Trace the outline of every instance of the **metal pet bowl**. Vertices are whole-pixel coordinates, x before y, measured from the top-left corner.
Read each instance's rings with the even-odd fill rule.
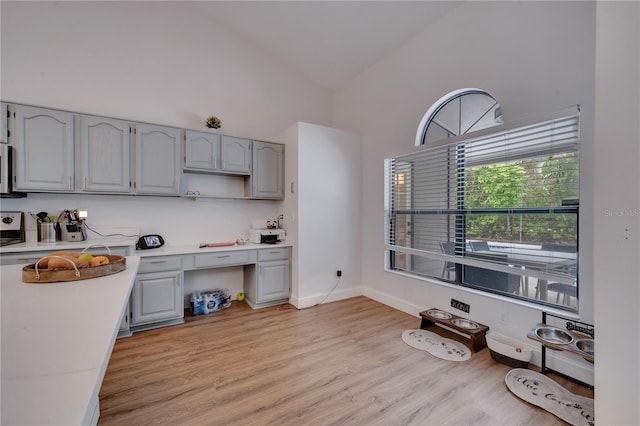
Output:
[[[434,318],[441,319],[448,319],[452,318],[452,315],[446,312],[440,310],[434,309],[433,310],[429,310],[427,313],[428,315]]]
[[[470,330],[479,328],[479,324],[475,322],[465,319],[459,318],[457,318],[453,320],[452,319],[451,323],[458,327],[465,329],[469,329]]]
[[[558,328],[545,326],[536,328],[535,333],[540,339],[546,342],[556,344],[568,344],[573,342],[573,336],[567,332],[563,330]]]
[[[576,347],[583,352],[593,356],[594,354],[594,340],[592,339],[581,339],[576,341]]]

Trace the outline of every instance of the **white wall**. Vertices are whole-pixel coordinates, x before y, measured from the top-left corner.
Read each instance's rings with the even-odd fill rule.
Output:
[[[197,2],[23,2],[1,1],[1,100],[202,130],[206,116],[217,115],[222,119],[222,133],[278,142],[277,136],[294,122],[307,121],[328,125],[331,119],[331,94],[303,77],[268,54],[242,39],[202,12]],[[201,200],[141,197],[34,194],[23,200],[2,200],[2,209],[56,212],[67,207],[89,210],[89,224],[94,227],[139,227],[143,233],[160,233],[169,238],[198,237],[203,240],[222,241],[246,236],[253,218],[266,217],[275,219],[281,211],[278,202]],[[36,226],[29,221],[30,230]]]
[[[286,195],[284,206],[288,235],[294,241],[292,279],[292,303],[299,308],[306,308],[316,304],[361,295],[361,231],[360,220],[362,216],[361,203],[361,140],[358,135],[337,129],[306,123],[298,123],[285,132],[287,154]],[[339,283],[336,275],[337,270],[343,271]]]
[[[462,299],[471,305],[470,317],[490,326],[493,330],[527,342],[526,334],[541,318],[538,310],[455,288],[451,288],[383,272],[383,158],[408,151],[413,148],[418,124],[426,110],[443,95],[458,88],[476,87],[489,91],[501,103],[506,121],[548,112],[577,104],[582,105],[582,160],[585,164],[581,192],[581,295],[580,316],[583,321],[593,323],[593,285],[591,240],[592,236],[592,177],[589,171],[593,156],[595,3],[585,2],[466,2],[362,74],[346,88],[336,93],[334,100],[334,126],[358,132],[363,136],[363,250],[362,277],[366,295],[413,314],[430,307],[449,308],[450,298]],[[568,355],[571,373],[586,382],[593,382],[593,367],[578,357]],[[503,312],[508,314],[508,325],[499,324]],[[562,370],[567,362],[556,365],[553,357],[551,365]]]
[[[198,2],[27,2],[2,1],[2,50],[1,79],[2,99],[18,102],[191,128],[203,128],[204,119],[210,115],[220,116],[225,133],[255,138],[272,138],[296,121],[305,120],[330,125],[331,95],[282,64],[278,60],[227,30],[198,8]]]
[[[637,2],[599,2],[597,10],[596,67],[595,91],[596,97],[595,135],[596,139],[594,231],[595,316],[596,320],[595,408],[597,424],[640,425],[640,309],[640,287],[637,280],[640,275],[640,182],[639,162],[640,158],[640,7]],[[625,349],[619,348],[622,341]]]

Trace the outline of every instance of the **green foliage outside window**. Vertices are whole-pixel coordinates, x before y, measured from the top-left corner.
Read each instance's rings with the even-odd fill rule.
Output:
[[[466,168],[464,193],[465,207],[471,209],[561,207],[563,200],[578,198],[578,179],[577,170],[573,165],[578,160],[573,152],[546,157]],[[575,214],[493,214],[489,210],[485,213],[466,215],[466,239],[532,243],[551,242],[575,245],[577,233],[577,218]]]

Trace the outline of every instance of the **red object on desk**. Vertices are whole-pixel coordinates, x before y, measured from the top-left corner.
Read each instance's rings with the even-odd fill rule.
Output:
[[[201,243],[198,248],[217,247],[230,246],[234,246],[235,244],[235,242],[219,242],[215,243]]]

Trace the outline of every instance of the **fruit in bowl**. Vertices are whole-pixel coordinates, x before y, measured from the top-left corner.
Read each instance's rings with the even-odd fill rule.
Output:
[[[89,262],[93,259],[94,256],[88,253],[83,253],[78,256],[79,259]]]
[[[48,260],[46,268],[49,269],[74,269],[74,265],[78,268],[85,268],[89,266],[89,262],[82,260],[77,257],[72,256],[68,255],[52,255],[51,257],[44,260]]]
[[[101,255],[97,255],[99,256],[95,256],[90,260],[89,265],[93,267],[97,266],[101,266],[109,264],[109,259],[107,256]]]
[[[81,252],[59,251],[50,254],[39,261],[39,268],[54,270],[55,269],[74,269],[74,265],[77,268],[84,268],[107,265],[111,262],[108,257],[104,255],[92,255],[88,253]]]

